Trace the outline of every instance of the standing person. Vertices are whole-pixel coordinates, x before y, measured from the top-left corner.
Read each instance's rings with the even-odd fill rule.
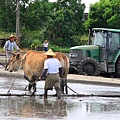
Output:
[[[4,46],[5,55],[7,55],[7,61],[9,61],[12,55],[11,52],[13,52],[14,49],[18,50],[19,52],[20,50],[15,41],[14,41],[16,37],[15,36],[11,34],[8,41],[7,40]]]
[[[44,50],[45,51],[47,52],[48,50],[48,41],[46,39],[43,44]]]
[[[59,60],[57,60],[59,59],[52,57],[57,55],[50,49],[48,51],[43,54],[47,55],[47,58],[44,63],[44,67],[41,77],[39,77],[39,81],[40,80],[44,78],[46,78],[45,82],[44,91],[44,98],[47,98],[47,92],[48,90],[52,90],[54,86],[57,94],[58,99],[61,99],[61,95],[60,84],[60,79],[62,72],[62,67]],[[47,73],[47,77],[46,75]]]

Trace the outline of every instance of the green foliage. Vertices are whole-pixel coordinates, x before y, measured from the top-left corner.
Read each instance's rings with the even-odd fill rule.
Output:
[[[80,45],[86,45],[88,41],[88,35],[83,35],[81,36]]]
[[[78,40],[80,39],[73,39],[76,38],[80,34],[82,34],[83,28],[82,22],[83,12],[85,7],[83,3],[82,5],[80,1],[78,3],[76,0],[72,1],[66,0],[58,0],[58,2],[56,4],[56,11],[55,9],[54,14],[50,14],[52,15],[48,17],[48,21],[46,23],[46,28],[44,32],[45,38],[50,39],[52,44],[54,44],[60,46],[68,46],[68,47],[72,46],[77,45],[79,41]]]
[[[100,0],[100,2],[98,2],[92,5],[91,3],[91,5],[90,12],[88,16],[88,20],[86,21],[84,25],[85,25],[86,29],[92,28],[95,27],[111,28],[115,28],[120,29],[120,4],[119,0]]]
[[[29,0],[22,0],[20,3],[20,32],[21,36],[20,41],[20,45],[23,47],[27,47],[31,45],[33,40],[39,40],[41,39],[42,41],[46,39],[50,41],[50,43],[55,45],[58,46],[68,46],[68,47],[76,45],[79,43],[79,38],[78,36],[83,33],[83,26],[82,19],[85,6],[84,4],[81,4],[81,1],[75,0],[74,1],[70,0],[59,0],[55,3],[48,2],[48,0],[34,0],[34,2],[30,2]],[[8,32],[14,31],[15,33],[16,21],[16,13],[15,9],[16,7],[16,3],[14,4],[13,5],[12,1],[4,0],[6,1],[0,1],[0,14],[1,30],[4,30]],[[29,31],[41,31],[40,38],[37,37],[37,33],[34,37],[30,33],[29,35]]]
[[[33,40],[31,44],[30,49],[37,49],[39,45],[40,46],[41,45],[41,41],[37,40]]]
[[[33,3],[30,3],[28,7],[25,9],[24,8],[24,12],[21,13],[21,17],[22,16],[26,19],[21,19],[22,23],[24,23],[24,25],[25,29],[30,30],[38,30],[44,27],[44,25],[47,20],[47,16],[49,16],[51,9],[51,5],[50,3],[38,0],[35,0],[33,5]]]
[[[0,3],[0,21],[1,25],[0,23],[0,29],[7,32],[15,32],[16,26],[15,25],[16,17],[16,13],[14,12],[15,8],[15,5],[10,3],[8,0],[1,0]]]
[[[9,33],[1,31],[0,32],[0,38],[9,38],[10,34],[15,34],[13,33]]]
[[[49,50],[51,48],[53,51],[58,52],[69,53],[70,52],[70,48],[64,47],[65,48],[53,45],[51,45],[50,47],[49,45]]]
[[[41,45],[43,41],[42,38],[42,32],[40,31],[34,31],[24,30],[20,39],[20,44],[21,48],[35,49],[40,45]]]

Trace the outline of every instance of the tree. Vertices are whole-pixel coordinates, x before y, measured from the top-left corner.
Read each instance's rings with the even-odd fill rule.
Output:
[[[34,3],[30,3],[25,9],[25,7],[21,10],[23,10],[21,14],[21,18],[23,18],[21,20],[23,24],[22,26],[26,27],[25,28],[25,29],[30,30],[38,30],[44,27],[44,24],[47,20],[47,15],[48,17],[51,11],[51,3],[47,2],[47,0],[46,1],[42,0],[43,1],[37,0],[35,0]],[[25,19],[23,19],[24,16]]]
[[[77,45],[79,41],[77,37],[81,34],[82,34],[83,30],[83,26],[82,22],[83,14],[85,8],[84,4],[81,4],[81,1],[74,0],[58,0],[58,2],[53,4],[55,6],[52,13],[51,12],[51,16],[48,17],[48,22],[46,22],[46,28],[44,32],[45,36],[47,39],[51,39],[51,43],[60,46],[72,46]],[[53,13],[55,14],[52,14]]]
[[[71,46],[78,45],[80,42],[80,37],[82,33],[83,35],[83,21],[82,23],[83,13],[85,8],[85,4],[81,4],[81,0],[59,0],[56,2],[52,3],[47,0],[34,0],[34,2],[30,2],[29,0],[20,0],[20,31],[21,35],[25,35],[27,32],[32,31],[41,31],[40,34],[42,39],[42,40],[47,39],[49,40],[51,44],[61,46]],[[16,6],[15,2],[13,2],[17,0],[1,0],[0,3],[1,3],[0,8],[0,15],[1,29],[7,31],[11,32],[15,32],[16,26],[16,11],[15,13]],[[26,39],[26,36],[21,36],[25,39]],[[42,33],[44,34],[41,35],[41,32]],[[23,40],[22,38],[21,41]]]
[[[86,30],[87,29],[95,27],[113,28],[118,28],[119,30],[120,26],[120,4],[119,0],[100,0],[100,2],[96,2],[95,4],[91,4],[90,9],[90,13],[88,15],[88,19],[85,23]]]
[[[15,22],[16,15],[14,11],[15,9],[15,5],[10,3],[8,0],[1,0],[0,3],[0,21],[1,25],[0,25],[2,30],[5,31],[9,31],[10,32],[14,31],[15,33],[15,31],[16,25],[15,27],[16,20]]]

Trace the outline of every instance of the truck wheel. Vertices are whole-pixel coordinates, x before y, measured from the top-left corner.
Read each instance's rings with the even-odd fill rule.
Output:
[[[115,72],[118,77],[120,77],[120,58],[119,58],[116,64],[116,72]]]
[[[94,76],[98,76],[100,73],[100,65],[95,59],[87,57],[88,58],[83,59],[80,63],[77,68],[78,72],[78,74],[85,75]]]

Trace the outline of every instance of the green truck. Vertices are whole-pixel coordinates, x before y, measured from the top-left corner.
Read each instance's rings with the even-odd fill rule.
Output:
[[[70,48],[69,60],[70,62],[70,70],[69,68],[70,73],[75,73],[83,75],[96,76],[100,75],[101,74],[108,74],[114,75],[120,77],[120,29],[116,29],[100,28],[93,28],[91,33],[92,37],[91,44],[80,46],[75,46]],[[89,43],[90,43],[89,39],[88,42]]]

